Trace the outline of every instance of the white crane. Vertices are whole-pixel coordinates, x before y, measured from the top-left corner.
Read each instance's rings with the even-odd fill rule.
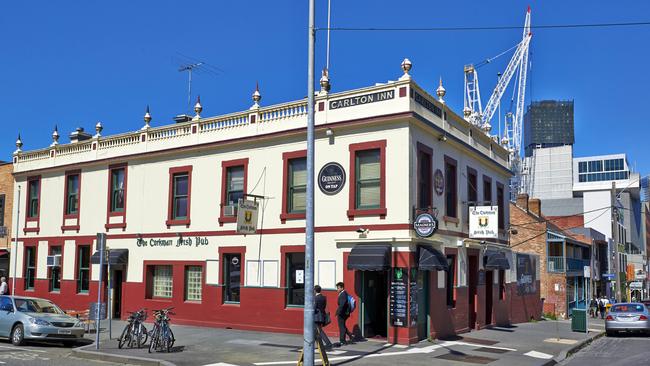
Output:
[[[492,127],[490,123],[497,109],[501,99],[513,76],[518,71],[516,95],[516,108],[514,113],[508,113],[504,126],[504,133],[500,142],[509,149],[511,166],[515,174],[511,184],[511,193],[526,192],[526,173],[522,167],[520,155],[523,130],[522,129],[528,61],[529,46],[532,36],[530,28],[530,21],[531,11],[529,6],[526,13],[523,31],[522,40],[515,46],[490,59],[484,61],[476,65],[468,65],[464,66],[465,78],[464,107],[463,112],[465,119],[481,128],[486,134],[490,134]],[[484,108],[482,108],[478,81],[477,68],[512,50],[515,47],[515,51],[506,69],[498,80],[497,84]]]

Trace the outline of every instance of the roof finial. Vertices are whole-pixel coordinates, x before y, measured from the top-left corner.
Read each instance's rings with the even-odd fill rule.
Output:
[[[489,135],[492,128],[491,124],[487,121],[481,126],[481,129],[486,133],[484,134]]]
[[[259,102],[261,101],[262,97],[259,91],[259,84],[260,83],[256,82],[256,88],[252,95],[252,99],[254,102],[253,106],[249,109],[256,109],[260,107]]]
[[[193,118],[192,120],[198,120],[201,118],[200,114],[202,111],[202,107],[200,99],[200,95],[197,96],[197,101],[194,107],[194,110],[196,114]]]
[[[329,72],[327,68],[322,69],[322,77],[320,78],[321,94],[326,94],[330,91],[331,87],[331,85],[329,77]]]
[[[101,133],[103,129],[103,126],[101,122],[99,121],[98,121],[95,126],[96,135],[95,133],[94,137],[96,138],[101,137]]]
[[[145,123],[145,125],[140,129],[142,130],[146,130],[150,128],[150,122],[152,119],[149,108],[149,104],[148,106],[147,104],[146,109],[143,119]]]
[[[400,77],[400,80],[407,80],[411,78],[411,77],[409,74],[410,69],[411,71],[412,65],[411,61],[407,58],[406,58],[402,61],[401,66],[401,67],[404,73],[405,74]]]
[[[437,95],[439,100],[441,103],[445,103],[444,99],[443,99],[446,93],[446,89],[443,86],[442,81],[442,77],[440,76],[438,89],[437,87],[436,91],[436,95]]]
[[[15,144],[17,148],[14,153],[15,154],[22,152],[21,148],[23,145],[23,143],[21,139],[20,133],[19,133],[16,141]]]
[[[51,147],[53,147],[59,144],[58,141],[59,137],[60,137],[59,135],[57,126],[55,124],[54,132],[53,130],[52,137],[53,141],[50,146]]]

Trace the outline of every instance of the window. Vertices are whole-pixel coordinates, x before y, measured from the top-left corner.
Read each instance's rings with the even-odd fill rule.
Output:
[[[234,211],[234,216],[229,209],[226,213],[225,208],[228,206],[234,206],[236,210],[239,199],[244,197],[247,187],[247,176],[248,158],[222,162],[222,184],[221,207],[221,214],[219,218],[219,223],[222,224],[225,222],[236,222],[236,211]]]
[[[455,255],[447,255],[448,269],[446,272],[446,303],[448,307],[455,307],[455,294],[454,287],[456,283],[456,264]]]
[[[65,215],[78,215],[79,211],[79,196],[80,188],[79,184],[80,178],[79,174],[71,174],[66,176],[66,191],[65,198],[66,196],[65,207]]]
[[[287,190],[288,188],[287,196],[288,200],[287,205],[287,213],[304,213],[306,209],[306,183],[307,179],[306,166],[306,158],[297,158],[293,159],[290,159],[288,163],[288,175],[287,179],[288,181]]]
[[[189,188],[188,181],[189,179],[188,174],[184,173],[182,174],[177,174],[173,175],[173,200],[172,204],[173,208],[172,215],[172,219],[186,219],[188,216],[188,194]]]
[[[304,300],[305,290],[304,285],[305,263],[305,257],[304,253],[286,253],[286,266],[287,274],[286,272],[287,288],[287,305],[298,306],[304,305]]]
[[[505,284],[505,270],[502,269],[498,271],[499,293],[499,300],[504,300],[505,298],[505,291],[506,293]]]
[[[355,209],[372,209],[379,208],[381,204],[380,199],[380,186],[381,180],[380,153],[379,149],[360,151],[356,153],[355,172],[357,172],[356,187],[356,198]]]
[[[418,208],[424,209],[432,206],[432,150],[418,142]]]
[[[26,246],[25,249],[25,262],[24,277],[25,281],[24,286],[25,290],[33,290],[34,288],[36,273],[36,246]]]
[[[468,203],[476,204],[478,200],[477,191],[477,174],[474,169],[467,167],[467,191]]]
[[[492,180],[491,178],[484,175],[483,178],[483,198],[484,204],[488,205],[486,204],[492,205]]]
[[[28,185],[28,203],[27,218],[38,218],[39,214],[40,188],[40,177],[33,179],[29,180]]]
[[[235,167],[231,167],[227,169],[227,184],[226,201],[227,205],[236,205],[241,198],[242,200],[244,193],[244,170],[243,166],[239,166]]]
[[[587,162],[586,162],[582,161],[584,162],[579,162],[579,173],[586,173],[588,169],[587,168]]]
[[[185,301],[196,301],[200,302],[202,299],[202,266],[185,266]]]
[[[357,143],[349,145],[350,155],[350,174],[351,180],[349,188],[349,208],[346,214],[351,221],[356,216],[369,216],[376,215],[383,219],[387,214],[385,199],[385,170],[386,166],[385,160],[386,140],[380,140],[369,142]]]
[[[5,194],[0,194],[0,226],[4,226],[5,205]]]
[[[446,156],[445,157],[445,216],[452,218],[457,218],[457,165],[456,161]]]
[[[90,273],[90,246],[85,245],[83,246],[79,246],[77,250],[78,251],[77,264],[77,293],[89,293]]]
[[[224,254],[223,268],[224,274],[224,302],[240,303],[241,265],[241,254]]]
[[[61,276],[61,266],[57,266],[55,267],[49,267],[49,292],[60,292]],[[51,246],[50,249],[49,255],[53,256],[62,254],[62,246]]]
[[[505,212],[504,191],[504,187],[501,183],[497,183],[496,195],[498,210],[498,228],[500,229],[504,229],[505,227],[505,222],[504,218]]]
[[[110,171],[111,177],[110,190],[111,188],[110,197],[110,212],[114,213],[119,212],[124,212],[125,208],[126,186],[125,166],[120,168],[115,168]]]
[[[172,266],[168,265],[157,265],[153,267],[153,276],[152,280],[153,288],[152,294],[154,298],[172,298],[173,279],[172,276]]]

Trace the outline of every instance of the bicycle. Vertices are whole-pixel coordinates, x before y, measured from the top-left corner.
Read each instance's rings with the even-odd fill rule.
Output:
[[[170,310],[174,309],[173,307],[169,308],[153,311],[155,321],[153,328],[149,334],[151,339],[150,342],[148,352],[151,353],[155,350],[170,352],[175,341],[174,335],[169,325],[170,320],[169,315],[176,315]]]
[[[143,323],[146,318],[146,309],[141,309],[135,312],[129,312],[130,314],[127,320],[127,324],[118,340],[118,348],[122,349],[125,344],[132,349],[135,343],[140,349],[147,341],[148,337],[148,332]]]

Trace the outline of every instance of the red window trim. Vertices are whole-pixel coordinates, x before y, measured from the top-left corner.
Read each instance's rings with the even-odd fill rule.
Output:
[[[28,292],[32,292],[36,291],[38,271],[38,241],[29,243],[24,241],[23,245],[22,262],[22,267],[23,291]],[[34,252],[35,262],[35,266],[34,287],[31,289],[26,289],[26,252],[28,247],[32,247],[35,248]]]
[[[27,178],[27,194],[25,216],[25,226],[23,230],[25,234],[30,232],[34,232],[38,234],[40,231],[40,222],[41,204],[42,198],[41,194],[42,188],[42,184],[41,175],[37,175],[35,176],[31,176]],[[37,180],[38,182],[38,198],[37,215],[34,217],[29,217],[30,198],[31,194],[30,189],[30,182]],[[27,222],[35,222],[37,223],[36,227],[27,227]]]
[[[241,159],[231,160],[222,162],[221,196],[220,211],[220,216],[218,219],[219,224],[221,227],[225,223],[232,223],[236,222],[236,216],[224,216],[224,209],[226,197],[226,191],[227,169],[231,167],[244,166],[244,182],[243,187],[244,193],[247,193],[247,188],[248,168],[249,158],[243,158]]]
[[[76,169],[78,170],[65,171],[64,192],[63,217],[63,222],[61,228],[62,232],[69,231],[75,231],[78,233],[80,229],[79,221],[80,217],[81,203],[81,169]],[[76,214],[66,214],[68,207],[68,181],[68,177],[73,175],[78,175],[78,184],[79,190],[77,200],[78,198],[78,209]],[[66,220],[70,219],[77,219],[77,225],[66,225]]]
[[[283,174],[282,197],[282,210],[280,216],[281,223],[285,225],[286,220],[301,219],[305,219],[305,213],[288,213],[288,176],[289,160],[294,159],[306,157],[308,151],[304,150],[297,150],[299,151],[286,152],[282,154],[283,162]]]
[[[108,166],[108,176],[107,199],[107,211],[105,228],[108,232],[108,230],[116,228],[120,228],[124,231],[126,228],[126,215],[127,211],[128,191],[128,163],[124,162],[123,163],[113,164]],[[121,169],[122,167],[124,170],[124,210],[121,212],[111,212],[111,181],[112,171],[116,169]],[[110,223],[110,217],[122,217],[122,223]]]
[[[417,142],[417,166],[416,170],[417,178],[417,192],[418,196],[416,200],[417,205],[419,205],[420,199],[419,195],[420,193],[420,182],[421,174],[420,167],[421,169],[420,161],[420,157],[424,154],[429,155],[430,167],[429,175],[428,180],[429,193],[429,197],[428,208],[432,207],[433,203],[433,149],[423,143]],[[418,208],[424,208],[423,206]]]
[[[183,261],[179,263],[174,264],[182,267],[182,275],[183,279],[182,284],[183,302],[190,304],[201,304],[205,298],[206,280],[206,261]],[[187,267],[191,266],[197,266],[201,267],[201,300],[187,300],[187,288],[186,284],[187,282],[186,275]]]
[[[497,207],[499,207],[498,228],[502,230],[505,229],[505,185],[499,182],[496,182],[496,187],[497,191],[496,198],[497,202],[496,203]],[[500,188],[501,190],[501,202],[498,200],[499,196],[498,192]]]
[[[305,245],[281,245],[280,248],[281,258],[281,262],[280,287],[286,287],[286,280],[287,282],[286,273],[287,264],[286,258],[286,254],[293,253],[305,253]]]
[[[350,164],[349,169],[350,173],[349,196],[349,208],[347,211],[347,216],[350,221],[354,220],[355,216],[379,216],[380,219],[384,219],[387,214],[386,201],[386,153],[385,155],[387,140],[377,140],[368,142],[349,144],[350,158]],[[356,209],[356,155],[358,151],[380,149],[380,207],[375,209]]]
[[[245,267],[246,267],[245,263],[246,246],[235,246],[231,247],[219,247],[218,251],[219,255],[220,266],[219,271],[219,283],[223,290],[220,290],[220,299],[221,297],[220,305],[231,306],[238,306],[241,304],[242,296],[241,290],[245,285]],[[240,254],[241,259],[240,260],[240,303],[226,302],[224,297],[226,285],[224,281],[224,272],[225,260],[223,256],[227,254]]]
[[[188,229],[191,222],[190,218],[191,212],[191,194],[192,172],[193,166],[191,165],[176,167],[169,168],[169,179],[168,202],[168,213],[166,223],[167,228],[170,228],[172,226],[178,226],[185,225]],[[178,220],[173,218],[173,176],[180,173],[187,173],[188,177],[188,188],[187,211],[187,218]]]
[[[97,248],[93,243],[83,242],[75,242],[74,267],[74,275],[73,277],[75,282],[74,287],[75,285],[75,295],[89,295],[91,290],[90,285],[93,283],[92,278],[92,268],[93,266],[91,260],[93,253],[93,249]],[[89,251],[89,287],[88,292],[80,293],[78,283],[79,277],[78,279],[79,269],[79,246],[88,246],[90,250]]]
[[[447,212],[446,201],[446,194],[450,187],[447,186],[446,166],[451,165],[455,167],[455,171],[454,184],[452,194],[453,192],[453,200],[456,207],[455,212],[455,216],[448,216],[446,215],[442,217],[445,221],[457,223],[459,222],[458,215],[459,217],[458,202],[458,167],[457,160],[452,158],[447,155],[444,155],[445,169],[445,215]]]
[[[52,247],[60,247],[61,249],[61,263],[59,267],[60,275],[60,280],[62,283],[63,279],[63,268],[65,251],[64,247],[65,247],[64,243],[58,242],[48,242],[48,248],[47,250],[48,256],[53,254],[51,254]],[[50,286],[52,267],[47,267],[47,272],[48,292],[53,293],[51,292],[58,293],[61,291],[51,291]]]
[[[484,174],[483,175],[483,181],[482,179],[483,185],[483,191],[482,189],[483,197],[483,203],[490,202],[490,204],[491,206],[493,201],[492,198],[492,178]],[[489,183],[490,185],[490,199],[488,200],[486,199],[485,194],[485,183]]]

